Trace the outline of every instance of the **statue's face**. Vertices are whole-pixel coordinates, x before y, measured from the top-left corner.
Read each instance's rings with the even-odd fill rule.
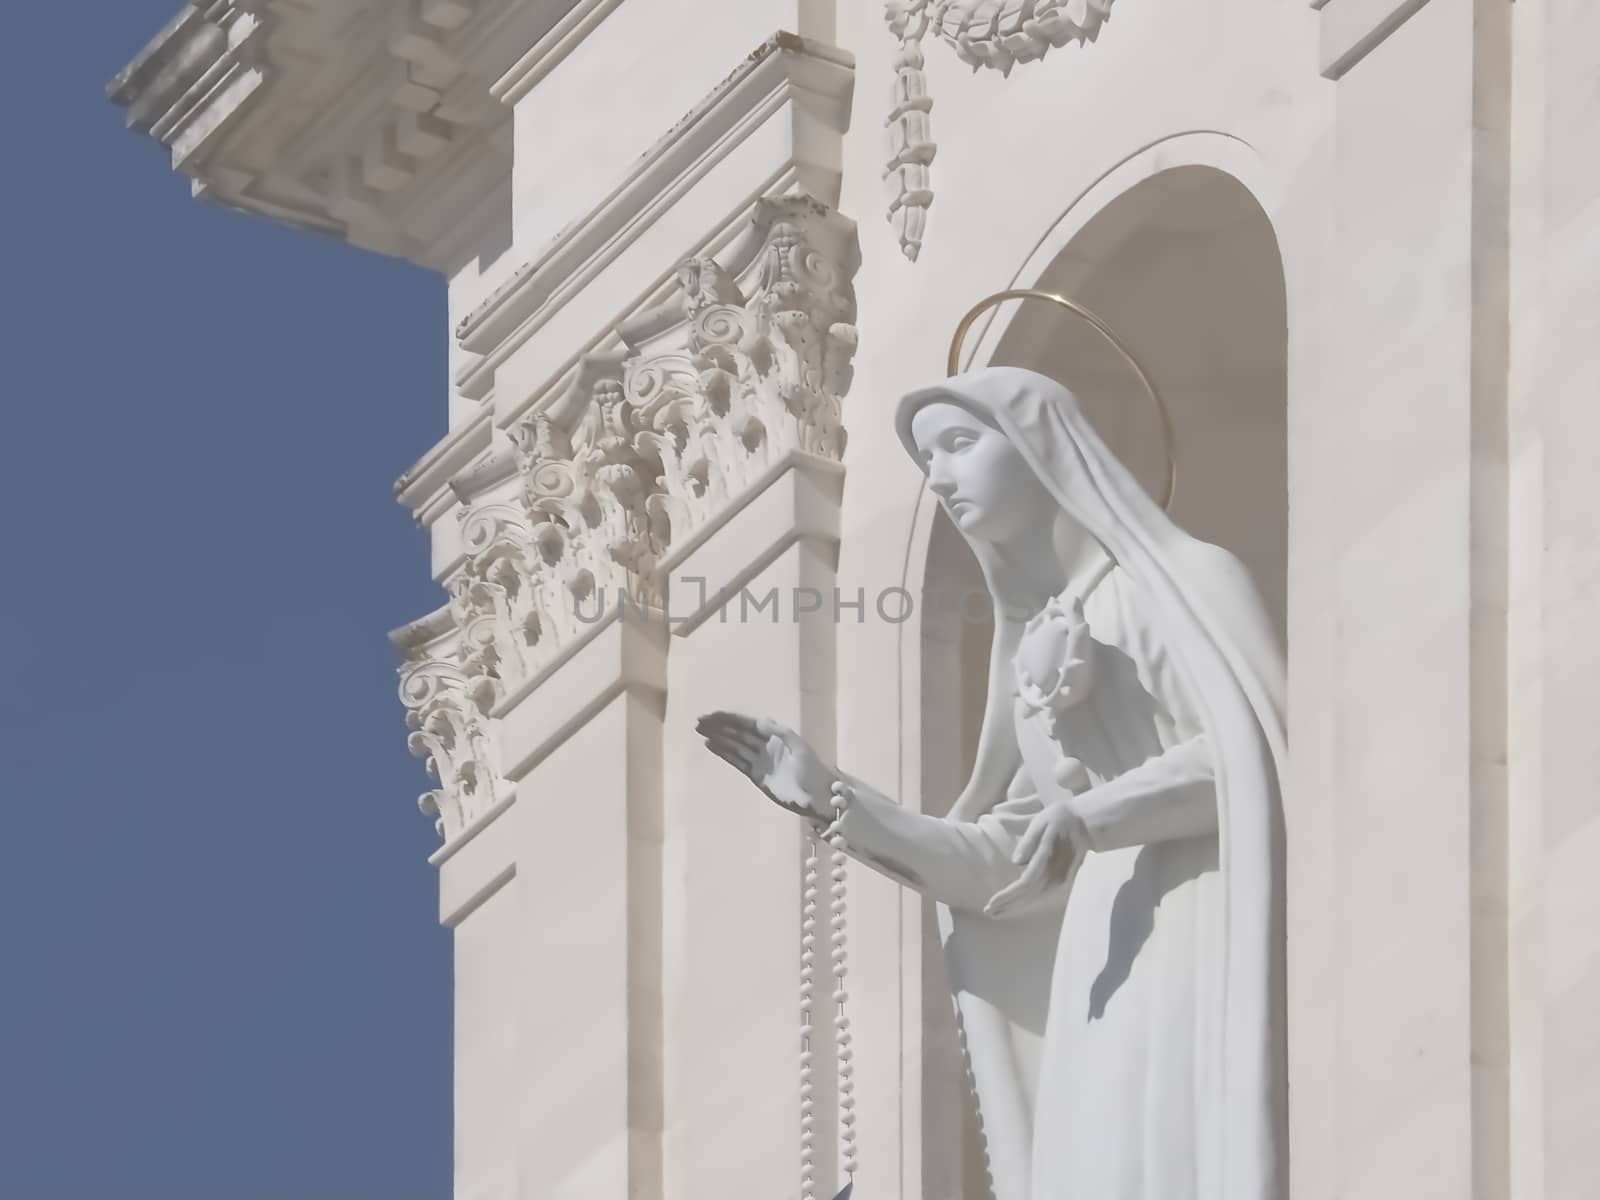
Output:
[[[927,473],[929,486],[964,535],[997,544],[1011,543],[1052,513],[1055,502],[1009,440],[997,429],[955,403],[934,402],[922,407],[912,419],[911,433]]]

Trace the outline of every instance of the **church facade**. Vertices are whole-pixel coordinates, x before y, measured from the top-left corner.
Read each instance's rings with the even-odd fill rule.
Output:
[[[396,483],[426,538],[441,605],[392,635],[401,664],[396,729],[436,778],[421,807],[439,831],[440,920],[455,934],[455,1151],[458,1200],[834,1195],[852,1172],[859,1197],[984,1199],[993,1185],[931,903],[864,869],[818,899],[805,830],[706,752],[694,724],[714,709],[767,713],[903,804],[943,815],[972,770],[990,662],[983,576],[895,436],[895,400],[945,377],[958,323],[1008,288],[1070,297],[1116,335],[1038,299],[998,301],[973,321],[954,365],[1027,367],[1070,385],[1107,443],[1188,530],[1246,563],[1288,657],[1288,768],[1282,778],[1288,1191],[1293,1200],[1584,1198],[1600,1175],[1600,741],[1600,516],[1592,468],[1600,433],[1600,10],[1588,0],[700,0],[194,0],[112,84],[112,96],[209,200],[431,267],[449,291],[449,433]],[[801,1061],[804,921],[848,933],[847,1024],[818,1022]]]

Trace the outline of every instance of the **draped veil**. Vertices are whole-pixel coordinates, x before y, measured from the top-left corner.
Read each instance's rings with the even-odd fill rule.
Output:
[[[1283,836],[1279,785],[1285,760],[1284,709],[1285,668],[1277,639],[1244,566],[1228,552],[1193,538],[1177,527],[1106,448],[1064,386],[1020,368],[992,366],[904,396],[895,415],[898,434],[915,461],[922,463],[910,430],[915,413],[932,402],[962,405],[1004,433],[1068,517],[1090,533],[1119,565],[1171,656],[1213,748],[1223,906],[1223,992],[1210,1036],[1218,1039],[1218,1072],[1211,1101],[1197,1114],[1202,1176],[1194,1193],[1203,1200],[1281,1200],[1286,1191]],[[1028,1196],[1033,1102],[1060,912],[1016,920],[993,920],[940,907],[947,962],[966,1038],[997,1200]],[[1012,713],[1014,688],[1011,665],[1026,614],[1007,602],[1007,570],[992,546],[971,541],[995,603],[995,632],[986,705],[973,776],[955,803],[949,819],[971,822],[1000,803],[1020,762]]]

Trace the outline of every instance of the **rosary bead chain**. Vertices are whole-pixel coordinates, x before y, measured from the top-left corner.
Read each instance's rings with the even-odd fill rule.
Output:
[[[801,1159],[801,1200],[816,1200],[815,1181],[815,1057],[811,1044],[819,887],[819,848],[814,838],[808,845],[803,887],[800,989],[801,1050],[800,1063]]]
[[[839,825],[849,804],[849,796],[838,791],[832,795],[833,823],[808,837],[803,880],[800,989],[801,1047],[800,1061],[801,1163],[801,1200],[816,1200],[816,1055],[812,1045],[816,996],[816,972],[820,922],[821,862],[824,842],[829,850],[829,917],[826,937],[832,981],[833,1018],[837,1064],[838,1122],[838,1150],[841,1171],[852,1180],[858,1165],[852,1037],[845,1007],[847,1000],[847,850]]]
[[[831,850],[831,955],[835,988],[835,1040],[838,1063],[838,1103],[840,1168],[852,1180],[858,1165],[855,1126],[854,1076],[852,1040],[849,1019],[846,1013],[847,991],[847,908],[848,904],[847,867],[848,858],[844,836],[838,827],[848,806],[848,795],[836,791],[833,796],[834,822],[827,837]]]

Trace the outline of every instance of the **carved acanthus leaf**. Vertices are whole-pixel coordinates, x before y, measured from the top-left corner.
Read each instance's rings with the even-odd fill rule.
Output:
[[[680,273],[680,282],[696,281],[683,295],[683,349],[634,359],[627,364],[627,396],[644,425],[637,443],[660,463],[660,487],[651,498],[652,510],[666,521],[671,542],[682,542],[786,453],[796,451],[838,460],[845,444],[840,399],[849,388],[856,341],[852,279],[856,263],[848,224],[807,198],[764,201],[765,241],[750,271],[755,280],[747,302],[723,272],[715,294],[703,284],[721,270],[713,263],[692,264]],[[735,302],[714,302],[718,294]]]
[[[853,224],[806,196],[759,201],[750,234],[729,251],[729,263],[701,257],[681,264],[672,298],[629,322],[604,349],[583,356],[560,395],[510,426],[452,483],[460,508],[462,564],[446,583],[451,600],[427,635],[397,637],[409,654],[401,685],[413,728],[412,748],[433,762],[442,786],[424,799],[449,839],[495,802],[505,786],[492,769],[493,712],[615,606],[620,591],[641,600],[662,594],[661,563],[674,544],[682,544],[791,451],[839,460],[845,445],[840,399],[849,388],[856,341],[852,279],[859,262]]]
[[[460,664],[463,630],[452,620],[443,636],[412,648],[401,672],[400,695],[407,712],[408,748],[425,761],[428,772],[440,785],[419,797],[420,810],[435,817],[436,828],[447,841],[456,837],[504,796],[508,788],[496,770],[483,681]]]

